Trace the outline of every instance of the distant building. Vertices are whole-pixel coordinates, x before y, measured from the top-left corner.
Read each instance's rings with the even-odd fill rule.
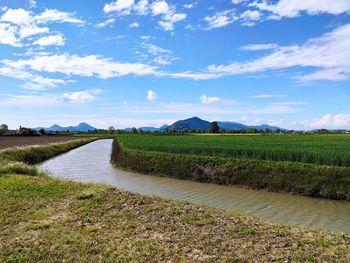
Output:
[[[30,128],[21,127],[20,125],[18,132],[18,135],[23,136],[29,136],[38,135],[36,131]]]

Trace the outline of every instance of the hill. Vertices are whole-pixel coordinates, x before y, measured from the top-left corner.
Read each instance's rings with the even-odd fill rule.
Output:
[[[46,131],[68,132],[85,132],[92,131],[96,130],[96,128],[84,122],[83,122],[75,126],[73,126],[63,127],[57,124],[54,125],[50,127],[44,128],[46,127],[38,127],[33,129],[38,131],[40,130],[43,129]]]

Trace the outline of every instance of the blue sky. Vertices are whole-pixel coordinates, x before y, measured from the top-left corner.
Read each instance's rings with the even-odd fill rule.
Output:
[[[53,124],[72,125],[85,121],[96,127],[160,126],[181,119],[196,116],[209,120],[237,121],[247,124],[267,124],[296,129],[335,128],[350,128],[350,0],[255,0],[178,1],[162,0],[88,0],[63,1],[59,0],[0,0],[0,121],[14,128],[20,126],[49,126]]]

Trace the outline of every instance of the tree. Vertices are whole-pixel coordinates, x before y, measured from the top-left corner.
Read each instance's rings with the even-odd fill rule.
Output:
[[[113,126],[110,126],[108,129],[108,130],[110,134],[114,133],[115,129]]]
[[[136,127],[133,127],[132,130],[133,135],[134,134],[138,134],[138,131]]]
[[[46,131],[42,128],[39,130],[39,132],[41,135],[45,135]]]
[[[210,127],[210,133],[218,133],[219,131],[219,127],[217,122],[215,121],[213,122],[211,122]]]
[[[0,134],[3,134],[8,131],[8,126],[5,124],[1,124],[0,127]]]

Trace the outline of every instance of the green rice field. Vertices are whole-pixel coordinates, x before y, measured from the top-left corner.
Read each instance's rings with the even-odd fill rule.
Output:
[[[180,154],[203,155],[207,156],[243,158],[263,160],[300,162],[333,166],[337,166],[350,167],[350,136],[312,136],[308,135],[304,136],[236,136],[225,135],[217,136],[204,135],[200,136],[183,135],[174,135],[154,136],[150,135],[140,136],[118,136],[119,140],[124,148],[130,149],[173,153]]]

